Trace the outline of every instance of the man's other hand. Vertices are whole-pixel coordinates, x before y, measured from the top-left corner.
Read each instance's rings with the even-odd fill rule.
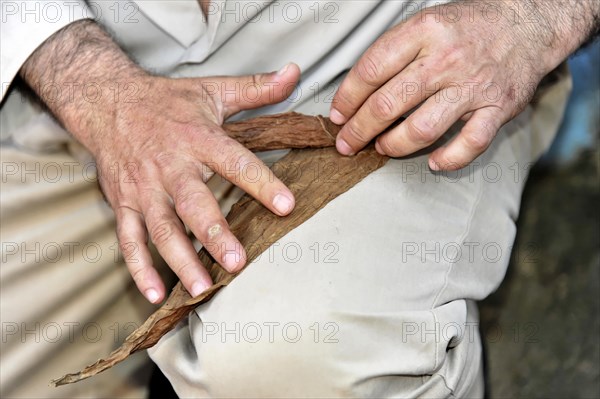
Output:
[[[464,0],[427,8],[383,34],[363,55],[345,78],[334,98],[330,115],[332,122],[344,125],[337,138],[336,147],[341,154],[353,155],[376,137],[376,148],[379,153],[395,157],[406,156],[433,144],[456,122],[462,119],[467,122],[459,133],[448,145],[438,148],[430,154],[429,165],[434,170],[452,170],[464,167],[487,149],[501,127],[523,110],[532,98],[541,79],[561,62],[596,30],[600,3],[595,0],[569,0],[562,2],[539,0],[510,0],[490,1]],[[405,121],[381,134],[402,116],[414,109]]]

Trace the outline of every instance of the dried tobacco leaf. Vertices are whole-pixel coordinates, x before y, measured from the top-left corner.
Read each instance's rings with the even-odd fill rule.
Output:
[[[254,199],[246,195],[235,204],[226,218],[234,235],[238,238],[247,251],[248,264],[263,252],[269,243],[273,243],[308,219],[329,202],[352,187],[372,172],[383,166],[388,158],[380,155],[370,146],[353,157],[341,157],[334,148],[300,149],[310,147],[333,147],[340,127],[323,117],[308,116],[295,113],[286,113],[226,124],[224,128],[227,133],[250,149],[256,151],[287,148],[296,148],[275,164],[271,170],[295,193],[296,206],[293,212],[285,217],[276,216]],[[192,299],[180,282],[176,285],[166,302],[137,329],[127,337],[122,345],[108,356],[76,373],[66,375],[50,382],[55,386],[76,382],[99,373],[126,359],[129,355],[152,346],[200,304],[208,301],[218,290],[227,285],[241,272],[231,274],[222,269],[203,248],[199,253],[200,260],[206,265],[215,284],[198,297]]]

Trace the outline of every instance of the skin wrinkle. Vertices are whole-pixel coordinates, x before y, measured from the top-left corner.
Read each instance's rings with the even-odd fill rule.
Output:
[[[285,93],[278,93],[268,101],[264,98],[249,104],[237,95],[239,102],[229,102],[221,89],[257,83],[277,82],[279,87],[292,87],[300,77],[298,67],[290,68],[281,75],[266,74],[257,76],[174,79],[152,75],[139,67],[121,50],[116,42],[94,21],[86,20],[72,23],[54,34],[38,47],[21,68],[20,75],[35,92],[43,98],[43,84],[76,82],[80,84],[122,85],[133,84],[138,91],[137,102],[113,101],[103,96],[99,103],[92,103],[81,96],[62,96],[59,101],[48,101],[46,105],[64,127],[97,158],[100,175],[99,184],[113,208],[123,203],[146,214],[147,208],[139,207],[143,193],[149,190],[163,193],[158,200],[171,219],[178,220],[169,194],[159,182],[160,172],[141,166],[153,162],[156,154],[166,150],[176,152],[183,162],[195,163],[210,162],[220,168],[217,173],[228,175],[226,165],[239,159],[260,163],[250,152],[240,155],[242,148],[223,140],[220,148],[212,139],[206,147],[196,146],[201,137],[221,134],[219,126],[235,110],[254,108],[283,100]],[[600,2],[593,0],[566,0],[561,2],[544,0],[500,0],[494,3],[506,10],[516,6],[541,20],[539,24],[510,20],[511,12],[496,27],[471,23],[462,29],[429,21],[431,16],[420,22],[419,14],[406,22],[407,29],[393,27],[384,36],[384,48],[406,48],[406,38],[417,37],[411,45],[415,54],[403,58],[417,58],[427,72],[442,67],[437,59],[433,65],[428,61],[440,52],[431,48],[433,43],[452,45],[449,41],[467,43],[469,38],[476,37],[474,52],[465,55],[469,60],[508,59],[496,67],[502,74],[488,76],[475,68],[486,84],[491,79],[505,85],[515,82],[525,86],[537,83],[600,28]],[[487,117],[494,128],[515,116],[531,97],[518,96],[516,101],[504,98],[496,104],[484,104],[469,110],[472,124],[465,134],[477,134],[477,126],[485,125],[480,118]],[[343,82],[334,101],[345,122],[361,107],[364,101],[358,91],[358,75],[355,69]],[[294,198],[280,181],[253,183],[240,178],[239,185],[274,212],[273,200],[278,193]],[[170,241],[158,250],[187,265],[197,261],[191,242],[177,239],[174,247]],[[105,179],[112,165],[123,165],[132,161],[140,172],[139,182],[127,183]],[[466,152],[465,146],[448,151],[452,144],[447,148],[441,148],[431,156],[460,166],[469,162],[478,154],[459,155]],[[184,129],[172,120],[175,115],[202,119],[215,123],[215,129]],[[389,66],[389,52],[369,52],[375,72]],[[362,146],[383,131],[369,131],[366,123],[347,125],[360,128],[361,133],[369,133]],[[212,221],[221,212],[213,198],[205,203]],[[474,5],[481,8],[481,1],[455,1],[454,6]],[[156,274],[154,282],[162,297],[165,292]],[[199,263],[197,278],[207,275]],[[456,72],[458,76],[446,75],[457,81],[465,77]],[[354,155],[360,148],[356,144],[349,149]],[[475,45],[480,39],[488,44],[484,47]],[[190,288],[194,281],[184,280],[186,287]],[[198,87],[196,99],[190,88]],[[208,91],[215,87],[221,88],[215,93]],[[268,169],[261,163],[263,170],[266,177]],[[166,95],[174,100],[165,103]],[[183,231],[177,230],[178,236],[184,236]],[[388,132],[377,140],[385,140]],[[151,226],[136,225],[137,229]],[[413,72],[415,76],[426,72]]]
[[[267,98],[261,94],[270,94],[258,87],[263,84],[276,87],[296,85],[300,74],[299,68],[292,63],[279,75],[272,73],[235,77],[173,78],[153,75],[138,67],[95,21],[85,20],[72,23],[48,38],[29,58],[20,70],[20,76],[44,102],[44,85],[76,84],[79,89],[70,96],[62,96],[56,101],[47,101],[47,107],[57,119],[95,158],[99,173],[98,183],[104,196],[113,209],[126,206],[141,214],[140,218],[127,218],[127,223],[123,222],[123,212],[117,212],[117,224],[122,224],[128,232],[121,231],[119,238],[130,237],[140,249],[140,255],[149,260],[151,256],[147,243],[140,232],[151,233],[159,253],[178,275],[186,288],[207,287],[212,283],[185,231],[185,226],[196,229],[194,233],[204,245],[207,227],[199,227],[198,220],[210,221],[223,220],[221,209],[203,182],[214,171],[229,179],[272,211],[276,211],[273,201],[277,194],[284,194],[293,203],[293,196],[279,179],[265,180],[268,168],[253,154],[239,143],[226,135],[220,125],[236,111],[255,108],[284,100],[282,89]],[[219,232],[212,230],[215,244],[210,252],[216,259],[221,257],[219,247],[240,248],[235,257],[239,262],[228,260],[226,267],[231,273],[243,266],[245,257],[237,239],[225,223]],[[152,295],[152,302],[163,300],[166,289],[156,271],[148,261],[144,272],[136,272],[135,281],[141,292],[146,293],[153,288],[159,295]],[[241,164],[258,165],[263,178],[255,182],[239,177],[239,173],[229,173]],[[240,89],[254,84],[253,90],[261,95],[248,102],[239,92],[231,100],[222,95],[222,91],[231,88]],[[201,201],[181,204],[183,187],[190,186],[203,193]],[[100,99],[90,102],[81,88],[88,84],[100,87]],[[183,166],[203,173],[181,174],[173,171]],[[127,86],[135,89],[134,98],[126,98]],[[124,94],[116,98],[115,89],[121,89]],[[134,266],[124,259],[132,271]]]
[[[502,125],[520,113],[531,100],[541,80],[599,29],[600,2],[593,0],[548,1],[544,0],[499,0],[493,3],[498,19],[492,20],[487,14],[490,3],[477,0],[460,0],[447,4],[431,6],[389,30],[370,47],[343,81],[333,101],[331,117],[344,126],[337,139],[337,149],[347,155],[354,155],[375,137],[378,150],[389,156],[406,156],[423,149],[443,136],[448,128],[460,119],[469,120],[454,141],[435,150],[430,155],[431,163],[449,171],[470,163],[485,150]],[[415,103],[437,95],[452,83],[460,85],[475,84],[474,98],[451,104]],[[392,122],[415,107],[411,116],[397,128],[388,129]],[[384,70],[381,66],[398,54],[403,56],[394,63],[395,70]],[[448,123],[440,123],[444,107],[450,107]],[[398,49],[390,55],[378,50],[393,47]],[[409,94],[403,87],[409,84],[414,87]],[[415,59],[407,64],[403,61],[415,55]],[[409,42],[404,38],[412,36],[417,38]]]

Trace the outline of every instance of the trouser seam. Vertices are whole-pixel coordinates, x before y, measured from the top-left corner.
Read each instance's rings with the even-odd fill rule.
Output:
[[[479,180],[480,184],[478,190],[477,197],[472,207],[471,212],[469,216],[468,222],[463,233],[460,237],[459,242],[463,242],[467,236],[471,228],[474,218],[475,213],[478,207],[483,196],[483,183]],[[433,302],[430,308],[432,311],[436,306],[440,297],[447,287],[449,280],[449,276],[452,270],[455,263],[450,262],[446,261],[448,268],[445,274],[443,286],[441,287],[439,291],[434,298]]]
[[[476,210],[478,207],[483,196],[483,183],[479,180],[480,184],[479,185],[476,199],[472,207],[468,220],[467,224],[463,233],[461,234],[459,242],[463,242],[467,236],[471,228]],[[446,262],[448,267],[444,278],[444,282],[442,286],[434,298],[433,302],[430,308],[430,311],[435,322],[437,321],[435,314],[433,310],[436,306],[440,297],[447,287],[449,280],[449,276],[453,268],[454,263]],[[439,367],[439,347],[440,343],[436,341],[435,348],[435,355],[434,370]]]

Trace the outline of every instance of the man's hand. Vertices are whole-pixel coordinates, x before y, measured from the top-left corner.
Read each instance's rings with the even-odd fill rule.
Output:
[[[300,73],[296,65],[290,64],[277,73],[240,77],[173,79],[149,75],[133,64],[100,27],[89,21],[74,24],[55,35],[34,53],[22,70],[22,75],[33,88],[39,90],[50,82],[60,85],[73,81],[81,87],[91,83],[100,87],[106,100],[91,102],[77,92],[67,100],[46,103],[69,131],[92,152],[97,162],[100,184],[106,197],[116,214],[118,240],[128,267],[138,287],[151,302],[159,302],[165,296],[165,287],[153,265],[147,244],[148,236],[191,294],[195,297],[211,285],[211,278],[201,263],[185,229],[185,225],[224,268],[231,272],[239,270],[246,262],[245,250],[231,232],[214,197],[204,182],[215,172],[237,185],[278,215],[287,215],[294,207],[294,196],[256,156],[225,134],[221,127],[225,119],[242,110],[254,108],[284,100],[298,81]],[[108,87],[121,87],[124,91],[119,102],[109,91]]]
[[[249,193],[276,214],[287,215],[294,206],[294,196],[257,157],[236,141],[228,137],[220,127],[225,119],[239,111],[281,101],[286,97],[283,89],[287,83],[294,84],[300,73],[296,66],[288,68],[279,75],[271,74],[241,77],[196,79],[147,78],[147,88],[139,102],[119,107],[112,123],[106,125],[107,134],[96,144],[97,168],[105,173],[100,175],[100,184],[117,217],[117,234],[124,257],[139,288],[152,301],[158,293],[164,291],[157,273],[151,266],[151,258],[147,246],[148,234],[164,259],[176,273],[190,293],[195,297],[211,285],[210,277],[201,263],[184,229],[184,223],[218,262],[231,273],[238,270],[247,262],[244,248],[230,231],[214,197],[204,183],[216,172]],[[118,168],[123,173],[115,179],[110,168]]]
[[[600,2],[593,0],[548,1],[544,0],[502,0],[498,1],[459,1],[426,9],[382,35],[366,52],[350,71],[334,97],[330,117],[334,123],[345,124],[337,138],[336,147],[341,154],[352,155],[377,136],[376,149],[380,153],[395,157],[409,155],[434,143],[458,120],[465,120],[466,124],[451,143],[432,152],[428,163],[433,170],[450,170],[464,167],[487,149],[500,128],[522,111],[532,97],[541,79],[559,64],[597,29],[600,12]],[[414,112],[402,123],[381,134],[403,115],[416,108]]]

